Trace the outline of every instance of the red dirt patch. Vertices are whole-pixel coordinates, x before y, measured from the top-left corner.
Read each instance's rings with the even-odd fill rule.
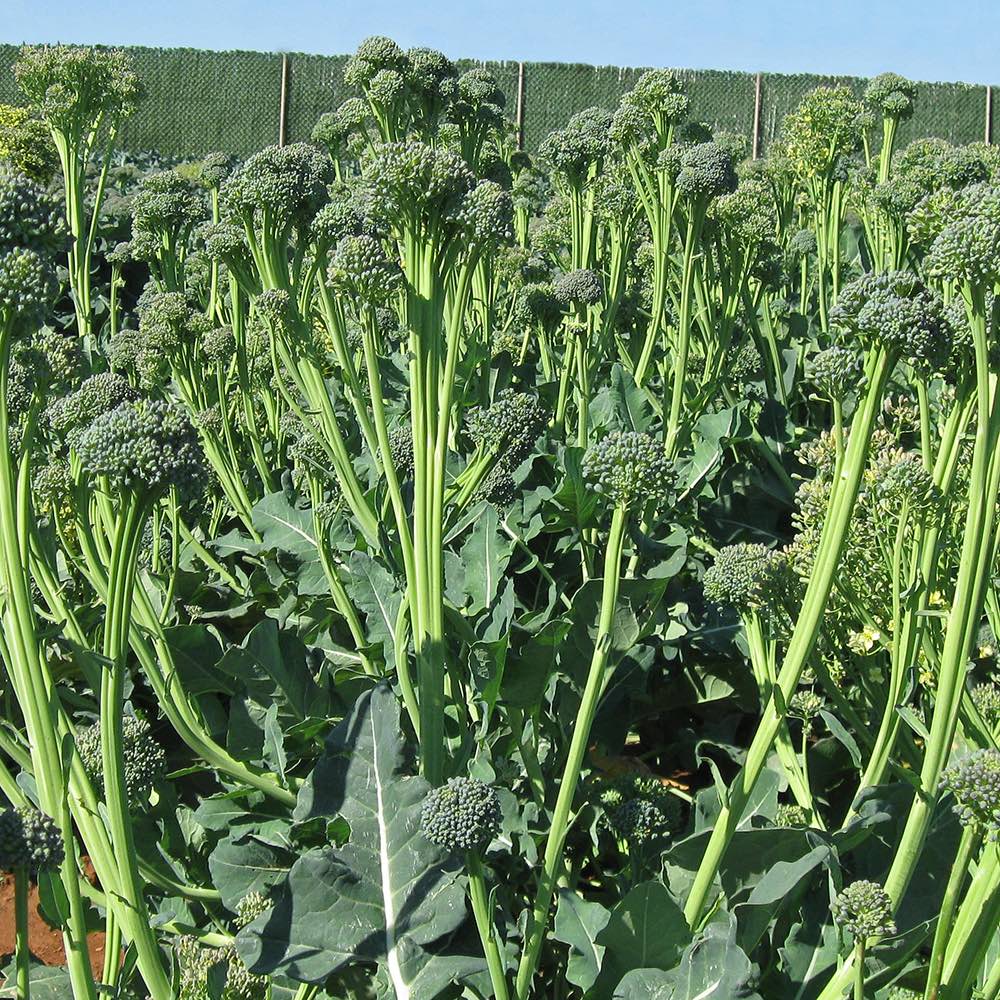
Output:
[[[65,955],[61,931],[50,926],[41,913],[37,886],[33,885],[30,891],[29,904],[29,943],[31,952],[37,961],[49,966],[60,966],[65,964]],[[7,958],[13,954],[15,937],[14,877],[5,873],[0,876],[0,955]],[[96,977],[100,977],[103,971],[105,944],[104,932],[94,932],[89,937],[89,951],[92,968]]]

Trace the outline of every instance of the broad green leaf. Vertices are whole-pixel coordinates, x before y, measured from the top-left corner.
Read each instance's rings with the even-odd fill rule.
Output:
[[[62,966],[48,966],[32,964],[29,971],[30,993],[32,1000],[66,1000],[74,995],[68,970]],[[0,998],[14,998],[16,994],[14,983],[16,973],[14,962],[12,961],[0,974],[8,985],[0,988]]]
[[[611,917],[611,912],[599,903],[586,901],[575,892],[565,889],[560,889],[554,922],[552,937],[570,947],[566,978],[586,993],[594,983],[600,971],[606,947],[597,943],[597,936],[603,931]]]
[[[645,969],[624,978],[615,994],[616,1000],[734,1000],[740,998],[760,1000],[759,994],[751,993],[750,985],[756,969],[736,943],[736,920],[731,914],[722,914],[708,925],[685,950],[679,965],[669,972],[657,974]]]
[[[386,660],[391,662],[394,648],[394,631],[399,608],[402,602],[402,594],[392,574],[380,563],[364,552],[357,550],[351,553],[343,579],[347,592],[355,606],[364,616],[369,645],[382,645]]]
[[[267,891],[285,877],[295,857],[292,852],[265,842],[252,834],[239,833],[223,839],[216,846],[209,857],[209,869],[214,886],[220,893],[224,904],[231,910],[251,891]]]
[[[262,550],[283,552],[294,557],[296,564],[295,578],[298,592],[304,595],[326,594],[330,590],[320,559],[313,527],[312,511],[291,506],[283,490],[264,497],[252,509],[252,524],[260,535]]]
[[[676,964],[691,935],[682,911],[663,883],[648,881],[636,886],[613,909],[606,927],[596,936],[596,943],[606,949],[602,968],[593,989],[592,1000],[609,999],[624,975],[634,969],[670,969]]]
[[[311,850],[297,860],[276,893],[274,908],[237,935],[237,947],[245,962],[257,972],[279,972],[307,982],[321,982],[336,971],[354,963],[378,963],[389,980],[395,1000],[417,1000],[428,995],[419,985],[430,956],[423,949],[455,931],[466,919],[465,892],[452,858],[426,840],[420,832],[420,805],[429,788],[424,778],[402,775],[403,749],[398,702],[385,683],[361,696],[352,711],[330,735],[324,753],[300,793],[294,816],[299,822],[340,816],[351,829],[348,843]]]
[[[315,682],[307,663],[305,646],[299,638],[291,632],[279,629],[276,622],[271,619],[265,619],[256,625],[240,646],[228,649],[218,664],[220,670],[245,686],[252,699],[264,707],[278,700],[300,721],[308,717],[326,714],[329,706],[328,698]]]
[[[513,541],[499,531],[497,510],[491,505],[487,505],[461,550],[460,557],[464,572],[464,592],[470,601],[469,612],[474,614],[489,606],[494,602],[501,584],[514,547]]]

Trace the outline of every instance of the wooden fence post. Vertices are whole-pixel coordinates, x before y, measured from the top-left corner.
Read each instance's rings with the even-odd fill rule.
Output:
[[[986,90],[985,115],[985,131],[984,140],[987,145],[991,144],[992,134],[992,86],[987,85]]]
[[[287,115],[288,88],[289,68],[289,59],[287,53],[282,53],[281,70],[281,81],[280,100],[278,145],[283,147],[286,143]]]
[[[517,145],[519,150],[523,150],[524,146],[525,80],[525,65],[523,61],[519,61],[518,66],[517,100],[516,107],[516,117]]]
[[[755,80],[755,88],[752,145],[752,158],[755,160],[759,158],[760,146],[760,128],[761,106],[761,86],[762,74],[757,72]]]

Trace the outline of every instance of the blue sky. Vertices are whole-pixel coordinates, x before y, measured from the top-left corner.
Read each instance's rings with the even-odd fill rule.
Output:
[[[1000,4],[993,0],[817,0],[705,0],[699,3],[670,0],[430,0],[173,0],[156,3],[77,0],[0,0],[0,41],[104,43],[300,51],[323,54],[349,52],[366,34],[389,34],[404,45],[429,44],[454,57],[575,62],[635,66],[662,66],[867,75],[890,69],[916,79],[1000,83]]]

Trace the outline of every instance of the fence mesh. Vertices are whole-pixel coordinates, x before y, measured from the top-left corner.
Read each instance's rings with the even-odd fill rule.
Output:
[[[149,95],[139,111],[122,131],[122,146],[135,151],[153,149],[172,156],[195,156],[215,148],[241,157],[278,140],[281,103],[281,54],[134,47],[129,49]],[[644,70],[640,69],[549,63],[524,63],[524,132],[526,148],[533,150],[550,131],[563,125],[573,113],[594,105],[612,109]],[[987,135],[987,88],[980,84],[920,83],[915,116],[901,128],[901,142],[920,136],[938,136],[957,143],[982,140]],[[286,100],[286,140],[307,140],[317,118],[350,95],[342,76],[347,56],[324,56],[293,53],[287,56],[289,73]],[[753,130],[756,74],[738,72],[681,70],[691,100],[692,116],[717,128],[749,135]],[[805,75],[762,74],[759,131],[760,152],[780,134],[782,120],[810,89],[823,84],[846,83],[860,95],[867,81],[860,78]],[[483,64],[495,73],[506,96],[508,112],[513,118],[517,102],[519,63],[461,61],[460,69]],[[0,102],[21,103],[11,67],[19,48],[0,44]],[[1000,137],[991,122],[989,141]]]

